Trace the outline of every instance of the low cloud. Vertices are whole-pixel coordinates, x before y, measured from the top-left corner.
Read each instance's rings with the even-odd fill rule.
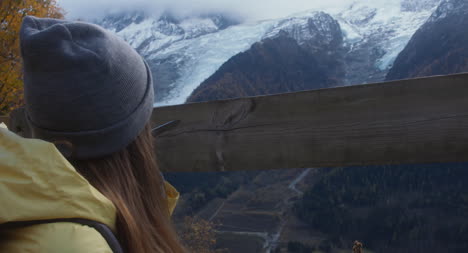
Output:
[[[64,8],[67,13],[67,18],[72,19],[82,18],[85,19],[93,19],[102,17],[108,13],[115,12],[138,10],[144,10],[152,14],[157,15],[167,11],[180,16],[204,13],[226,13],[241,16],[250,20],[258,20],[275,18],[287,16],[293,13],[314,9],[319,9],[328,10],[332,8],[350,4],[352,0],[79,0],[58,0],[59,4]]]

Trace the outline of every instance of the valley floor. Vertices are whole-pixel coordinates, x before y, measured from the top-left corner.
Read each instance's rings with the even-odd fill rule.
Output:
[[[318,170],[310,169],[279,170],[262,172],[250,183],[241,187],[226,199],[217,198],[213,200],[197,213],[197,216],[203,219],[213,221],[217,225],[217,248],[227,249],[231,252],[251,253],[256,252],[273,252],[291,240],[300,241],[321,240],[320,236],[308,235],[307,224],[302,224],[292,213],[293,205],[303,193],[302,191],[309,186]]]

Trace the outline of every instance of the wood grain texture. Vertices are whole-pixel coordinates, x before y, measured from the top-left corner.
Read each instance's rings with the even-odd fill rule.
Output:
[[[158,125],[174,120],[181,120],[177,126],[162,133],[156,138],[156,150],[159,160],[160,168],[165,171],[217,171],[344,166],[457,162],[468,162],[468,74],[452,75],[328,89],[218,101],[155,108],[152,118],[152,124]],[[26,137],[31,137],[22,109],[11,114],[10,128]]]
[[[247,98],[155,108],[152,119],[154,124],[161,124],[173,120],[182,120],[178,126],[163,133],[156,139],[157,151],[161,168],[166,171],[216,171],[345,166],[455,162],[468,162],[468,73],[459,75],[443,76],[365,85]]]

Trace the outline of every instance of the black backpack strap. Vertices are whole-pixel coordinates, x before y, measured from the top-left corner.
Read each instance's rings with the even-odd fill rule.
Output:
[[[35,225],[53,223],[62,222],[66,222],[75,223],[91,227],[98,231],[104,238],[111,249],[113,253],[123,253],[123,250],[115,235],[107,225],[94,221],[85,219],[75,218],[66,218],[62,219],[50,219],[46,220],[24,221],[11,222],[0,224],[0,230],[6,229],[10,229],[24,227]]]

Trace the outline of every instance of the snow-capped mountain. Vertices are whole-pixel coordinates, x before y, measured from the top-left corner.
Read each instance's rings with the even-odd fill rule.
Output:
[[[238,20],[227,18],[221,15],[207,15],[185,18],[177,18],[169,14],[165,14],[156,18],[144,12],[134,11],[132,12],[106,16],[103,20],[98,22],[101,25],[118,34],[128,42],[143,55],[152,55],[156,54],[161,50],[170,45],[176,42],[184,40],[190,40],[210,33],[214,33],[224,29],[232,25],[238,24]]]
[[[345,77],[340,85],[346,85],[379,81],[383,80],[397,56],[403,49],[417,29],[430,17],[440,0],[357,0],[350,4],[344,5],[337,9],[322,10],[311,10],[274,20],[268,20],[250,23],[243,23],[218,15],[209,15],[176,19],[167,14],[157,18],[147,15],[131,13],[110,16],[98,23],[112,30],[125,39],[147,59],[155,77],[156,105],[183,104],[187,98],[201,83],[212,75],[225,63],[234,56],[249,49],[254,43],[283,34],[293,39],[302,47],[315,46],[317,51],[324,50],[320,46],[326,47],[334,35],[325,31],[318,33],[312,33],[330,27],[330,22],[339,24],[342,33],[343,63],[345,67]],[[326,12],[333,18],[327,18],[323,15],[317,15],[318,11]]]
[[[428,23],[432,23],[437,22],[443,19],[448,18],[449,15],[459,15],[459,18],[463,18],[467,16],[468,14],[468,1],[464,0],[442,0],[440,4],[436,10],[433,13],[430,18],[429,17]]]
[[[342,85],[345,78],[344,56],[347,50],[343,45],[343,34],[339,24],[333,17],[323,12],[312,12],[308,18],[298,18],[294,17],[284,20],[274,27],[261,41],[254,44],[247,50],[232,57],[227,61],[212,75],[198,86],[188,98],[186,102],[196,102],[240,97],[272,94],[331,87]]]
[[[346,38],[344,42],[348,45],[349,50],[346,56],[347,75],[346,84],[354,84],[375,82],[382,81],[398,55],[404,48],[417,29],[426,21],[438,4],[440,0],[424,0],[424,6],[420,0],[406,0],[400,1],[390,0],[388,1],[360,1],[353,4],[345,10],[335,14],[341,26]]]
[[[401,2],[401,10],[407,12],[417,12],[425,10],[431,10],[441,1],[427,0],[404,0],[402,1]]]
[[[408,43],[404,50],[400,53],[395,61],[395,65],[388,73],[386,79],[391,80],[436,75],[444,75],[468,71],[468,34],[465,29],[468,25],[468,1],[464,0],[443,0],[439,6],[433,13],[426,23],[419,28]]]

